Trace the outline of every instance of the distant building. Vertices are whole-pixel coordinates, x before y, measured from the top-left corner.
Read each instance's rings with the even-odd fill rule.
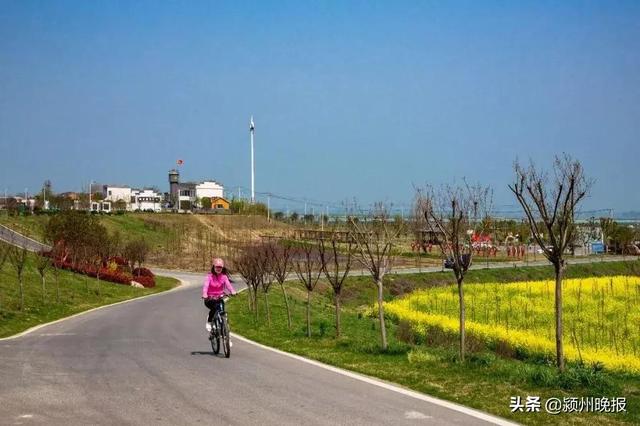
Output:
[[[92,201],[91,206],[91,211],[94,212],[110,213],[112,212],[112,208],[111,203],[110,201]]]
[[[103,200],[109,201],[113,204],[120,202],[124,202],[126,206],[125,209],[129,211],[131,209],[131,205],[132,191],[131,187],[126,186],[104,185],[103,184],[102,191]]]
[[[219,210],[227,210],[231,207],[229,201],[224,198],[220,197],[215,197],[211,199],[212,203],[212,209]]]
[[[131,210],[160,212],[162,209],[162,202],[163,196],[159,193],[152,189],[145,189],[139,190],[135,189],[137,190],[132,190],[131,203]]]
[[[223,184],[210,180],[199,182],[190,182],[180,183],[179,178],[179,173],[176,169],[169,171],[170,196],[171,204],[175,210],[183,210],[188,208],[202,208],[202,198],[208,197],[213,200],[216,199],[227,201],[223,199],[224,189]],[[224,203],[220,202],[219,205],[226,205],[228,209],[228,202]]]

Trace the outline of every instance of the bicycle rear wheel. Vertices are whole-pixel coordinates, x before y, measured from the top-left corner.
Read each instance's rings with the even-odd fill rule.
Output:
[[[230,332],[228,322],[226,316],[223,315],[221,319],[222,324],[221,325],[221,329],[222,344],[225,357],[228,358],[230,357],[230,352],[231,348],[230,341]]]

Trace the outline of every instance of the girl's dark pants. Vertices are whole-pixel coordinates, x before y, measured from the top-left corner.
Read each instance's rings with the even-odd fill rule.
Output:
[[[204,302],[205,306],[210,309],[208,316],[208,322],[212,322],[216,311],[224,312],[224,300],[222,299],[205,299]]]

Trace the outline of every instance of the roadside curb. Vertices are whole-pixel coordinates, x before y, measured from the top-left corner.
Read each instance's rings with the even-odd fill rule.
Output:
[[[0,338],[0,342],[12,340],[25,336],[45,327],[71,319],[77,317],[99,310],[123,304],[137,301],[156,296],[159,296],[189,287],[188,282],[182,280],[174,277],[168,277],[173,278],[179,281],[179,285],[168,290],[143,296],[136,297],[129,299],[100,306],[65,317],[49,322],[43,324],[39,324],[32,327],[17,334],[10,336]]]
[[[326,364],[321,362],[264,345],[249,339],[236,333],[232,332],[231,334],[234,338],[244,342],[258,347],[314,366],[360,381],[417,399],[455,411],[468,415],[472,417],[498,425],[505,426],[514,426],[519,424],[484,412],[425,394],[388,382],[369,376]]]

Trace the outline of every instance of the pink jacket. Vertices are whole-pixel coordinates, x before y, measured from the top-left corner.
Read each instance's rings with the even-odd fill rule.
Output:
[[[220,297],[224,295],[226,289],[228,293],[232,294],[236,293],[228,278],[226,274],[219,274],[215,277],[212,273],[208,273],[206,277],[202,289],[202,298],[213,297]]]

